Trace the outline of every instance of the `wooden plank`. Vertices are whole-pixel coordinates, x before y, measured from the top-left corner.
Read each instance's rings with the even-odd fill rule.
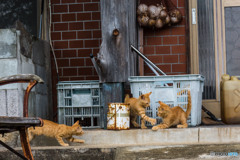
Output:
[[[137,43],[136,15],[136,0],[129,1],[127,0],[101,0],[101,14],[102,36],[102,42],[100,50],[97,61],[101,71],[100,76],[100,82],[127,82],[129,76],[136,75],[137,71],[137,67],[136,54],[131,52],[130,48],[130,44],[136,45]],[[120,32],[116,35],[113,34],[114,29]]]
[[[143,47],[144,35],[143,28],[139,28],[139,48],[138,48],[141,53],[144,53],[143,50],[144,52]],[[144,76],[144,60],[143,59],[139,57],[139,74],[140,76]]]

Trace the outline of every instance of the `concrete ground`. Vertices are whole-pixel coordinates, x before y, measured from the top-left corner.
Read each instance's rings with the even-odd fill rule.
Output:
[[[240,126],[238,125],[228,126],[223,125],[219,126],[205,126],[182,129],[173,128],[155,131],[155,132],[150,129],[140,130],[142,129],[134,129],[117,131],[97,129],[91,130],[85,130],[85,135],[75,138],[84,139],[86,144],[70,143],[70,147],[64,147],[60,146],[55,139],[49,138],[42,136],[36,138],[31,143],[33,153],[36,160],[76,160],[99,160],[146,160],[169,159],[240,159]],[[16,156],[1,148],[0,151],[0,159],[16,159]],[[21,151],[20,145],[18,141],[17,148]]]

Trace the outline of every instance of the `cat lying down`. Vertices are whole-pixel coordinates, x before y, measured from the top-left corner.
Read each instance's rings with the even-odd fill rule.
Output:
[[[35,127],[35,129],[32,127],[28,128],[29,141],[30,141],[37,135],[43,135],[49,137],[55,138],[61,146],[69,146],[69,144],[65,143],[63,140],[63,138],[71,142],[82,143],[84,143],[84,140],[77,139],[71,136],[75,135],[78,136],[83,134],[84,133],[80,125],[79,126],[79,121],[78,121],[74,124],[72,126],[68,126],[64,124],[58,124],[48,120],[43,120],[43,127]]]
[[[159,102],[160,106],[158,109],[158,113],[157,113],[159,117],[161,117],[163,122],[161,124],[152,127],[152,130],[157,131],[155,130],[161,129],[168,128],[172,126],[177,126],[177,128],[187,128],[188,126],[187,121],[189,114],[190,116],[191,110],[191,96],[190,91],[187,91],[188,97],[188,103],[186,113],[181,107],[177,106],[172,108],[166,104],[160,101]]]

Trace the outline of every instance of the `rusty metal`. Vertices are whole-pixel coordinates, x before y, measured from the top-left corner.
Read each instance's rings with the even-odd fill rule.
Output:
[[[6,144],[0,140],[0,144],[6,148],[13,153],[16,154],[16,155],[24,160],[29,160],[21,154],[19,153],[11,147]]]
[[[20,134],[21,143],[23,152],[25,157],[29,160],[34,160],[31,150],[31,149],[28,136],[27,128],[25,127],[23,128],[22,128],[19,130]]]
[[[23,115],[24,117],[28,117],[28,100],[29,94],[31,90],[38,82],[35,80],[31,81],[29,82],[31,83],[29,83],[27,88],[25,92],[24,99],[24,103],[23,108],[24,106],[23,111]]]
[[[1,141],[0,142],[2,145],[18,156],[23,159],[34,160],[31,150],[30,144],[29,142],[27,128],[31,126],[43,126],[43,120],[39,118],[24,118],[24,117],[28,117],[28,100],[31,89],[38,83],[43,83],[44,81],[39,77],[35,75],[29,74],[21,74],[19,75],[15,75],[2,78],[0,78],[0,85],[2,85],[14,83],[29,83],[24,96],[23,113],[23,117],[5,117],[1,117],[3,122],[2,121],[0,133],[2,133],[2,134],[17,130],[20,132],[21,143],[24,156],[20,154],[16,151]],[[39,124],[36,120],[37,120],[41,121],[40,122]]]
[[[120,103],[109,103],[109,111],[107,115],[107,129],[114,130],[125,130],[130,128],[130,109],[128,104]]]

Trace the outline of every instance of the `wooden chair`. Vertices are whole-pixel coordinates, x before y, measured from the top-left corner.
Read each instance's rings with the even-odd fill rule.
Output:
[[[0,144],[1,144],[12,152],[18,156],[23,159],[33,160],[34,159],[32,154],[31,149],[29,142],[27,130],[28,127],[42,126],[43,122],[41,118],[32,117],[28,117],[28,100],[29,94],[32,88],[38,83],[43,83],[44,81],[39,77],[35,75],[29,74],[22,74],[18,75],[15,75],[2,78],[0,78],[0,85],[3,85],[13,83],[28,83],[27,89],[26,89],[24,97],[23,108],[23,117],[14,117],[0,116],[0,133],[4,135],[4,133],[7,133],[15,131],[19,131],[20,135],[22,149],[24,154],[24,156],[0,140]]]

